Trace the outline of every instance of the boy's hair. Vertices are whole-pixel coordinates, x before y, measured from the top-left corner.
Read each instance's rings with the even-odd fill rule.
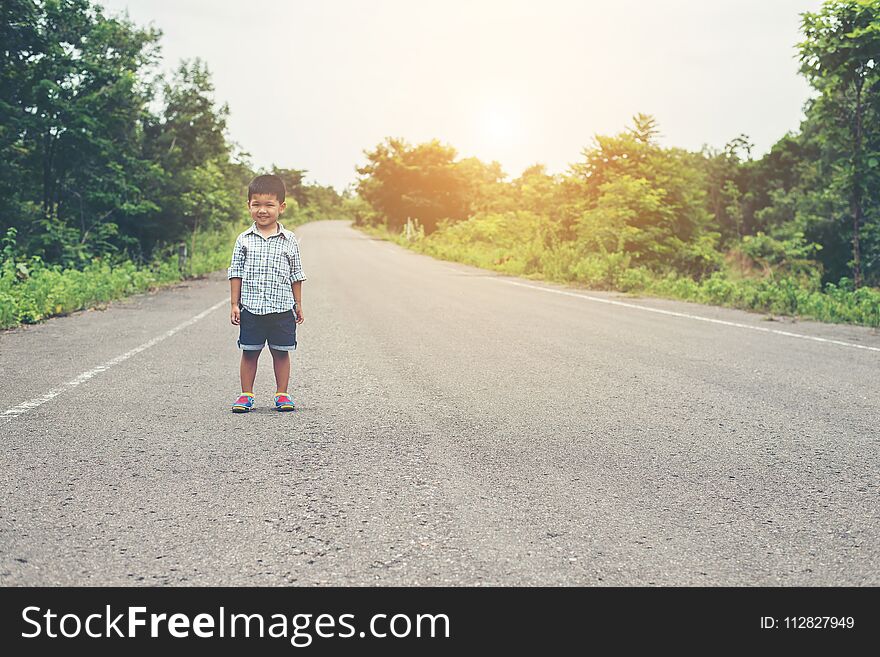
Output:
[[[272,174],[268,174],[255,177],[248,186],[248,203],[254,194],[270,194],[276,196],[279,204],[285,202],[286,189],[283,181],[279,176]]]

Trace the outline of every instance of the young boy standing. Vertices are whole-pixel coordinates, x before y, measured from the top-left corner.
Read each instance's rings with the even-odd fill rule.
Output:
[[[248,208],[254,223],[237,238],[228,272],[231,290],[231,324],[240,326],[239,346],[241,350],[240,376],[242,393],[231,407],[234,413],[248,412],[254,405],[253,387],[260,353],[267,342],[272,356],[277,389],[274,405],[278,411],[293,411],[294,405],[287,391],[290,372],[290,352],[296,348],[296,327],[304,321],[302,306],[302,283],[306,278],[303,272],[298,244],[294,234],[283,227],[277,220],[286,207],[284,182],[276,175],[262,175],[256,177],[248,186]]]

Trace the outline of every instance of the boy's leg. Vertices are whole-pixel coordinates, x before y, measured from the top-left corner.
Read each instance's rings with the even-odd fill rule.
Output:
[[[290,374],[290,351],[296,348],[296,325],[293,310],[273,315],[273,322],[267,340],[272,356],[277,388],[276,393],[287,393]]]
[[[242,306],[240,316],[240,333],[238,345],[241,349],[240,371],[241,393],[253,393],[258,360],[266,340],[266,330],[265,323],[260,316],[251,313]]]
[[[270,351],[273,358],[273,364],[276,383],[276,393],[286,393],[289,384],[290,370],[290,359],[288,351],[277,350],[270,347]]]
[[[240,368],[241,392],[253,392],[254,385],[258,361],[261,351],[257,350],[242,350]]]

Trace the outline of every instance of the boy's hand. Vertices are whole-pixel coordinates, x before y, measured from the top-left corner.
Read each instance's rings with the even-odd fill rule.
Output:
[[[240,309],[238,305],[234,304],[231,308],[230,322],[234,325],[240,325]]]
[[[298,303],[296,309],[296,323],[301,325],[304,321],[304,317],[303,312],[301,307]]]

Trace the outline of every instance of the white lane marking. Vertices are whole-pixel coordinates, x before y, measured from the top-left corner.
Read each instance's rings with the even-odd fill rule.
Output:
[[[704,317],[690,314],[647,307],[635,304],[600,298],[592,296],[526,284],[496,277],[487,276],[486,279],[522,287],[613,305],[684,318],[779,335],[794,338],[814,341],[870,351],[880,352],[880,347],[861,345],[844,341],[829,339],[762,327]],[[455,268],[444,265],[440,265],[447,270],[458,272]],[[367,240],[366,236],[360,235]]]
[[[880,352],[880,347],[867,346],[844,341],[829,339],[745,324],[710,318],[684,313],[642,306],[635,304],[607,299],[581,294],[537,286],[499,278],[487,277],[488,279],[516,286],[602,303],[630,308],[650,312],[739,328],[780,335],[782,336],[831,344],[877,352]]]
[[[11,408],[0,414],[0,418],[12,418],[17,417],[53,399],[62,393],[87,381],[110,368],[153,346],[172,336],[176,333],[200,320],[224,304],[229,303],[228,298],[223,300],[188,320],[143,344],[92,369],[82,373],[73,379],[52,390],[40,397],[26,401]]]

